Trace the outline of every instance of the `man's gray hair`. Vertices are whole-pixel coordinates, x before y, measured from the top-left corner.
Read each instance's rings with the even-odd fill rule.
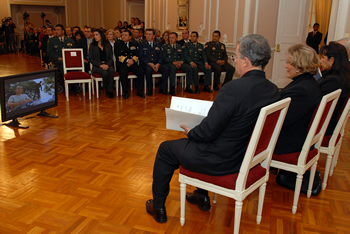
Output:
[[[338,40],[337,41],[337,42],[344,41],[344,46],[347,48],[345,49],[350,49],[350,38],[343,38]]]
[[[241,37],[238,39],[239,49],[239,55],[242,59],[246,56],[250,61],[252,65],[257,67],[261,66],[263,70],[268,63],[271,57],[271,48],[269,44],[266,39],[262,36],[258,34],[248,34],[248,35]]]

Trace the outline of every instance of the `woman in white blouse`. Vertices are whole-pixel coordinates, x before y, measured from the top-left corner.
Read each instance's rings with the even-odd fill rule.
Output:
[[[106,34],[107,38],[107,40],[110,44],[112,48],[113,56],[113,61],[115,72],[116,70],[116,60],[114,52],[114,46],[116,41],[115,40],[115,31],[112,29],[108,29]]]

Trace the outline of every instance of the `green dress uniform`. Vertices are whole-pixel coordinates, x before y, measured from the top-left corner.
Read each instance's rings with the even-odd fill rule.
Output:
[[[63,86],[64,88],[63,82],[64,80],[63,75],[64,77],[63,66],[63,61],[58,59],[62,57],[62,49],[67,48],[73,48],[75,47],[74,42],[70,37],[64,36],[62,42],[58,36],[55,36],[48,39],[47,53],[50,59],[52,59],[57,66],[60,73],[60,77],[59,84]]]
[[[189,43],[185,43],[185,47],[184,52],[185,62],[189,64],[194,63],[198,66],[194,68],[193,69],[193,76],[192,78],[195,86],[198,86],[198,71],[199,69],[204,72],[205,76],[205,81],[204,85],[207,86],[211,85],[211,69],[206,69],[204,64],[208,63],[207,57],[205,53],[204,46],[203,44],[199,43],[187,42]]]
[[[226,52],[226,48],[224,44],[220,42],[215,43],[217,42],[210,41],[212,42],[207,42],[205,46],[205,52],[207,56],[209,63],[214,71],[214,89],[216,86],[217,88],[220,83],[220,78],[223,68],[226,73],[226,76],[223,85],[232,80],[233,75],[235,71],[235,68],[227,62],[228,57]],[[217,64],[217,60],[224,60],[225,64],[221,66]]]
[[[181,67],[178,69],[186,73],[186,86],[188,86],[192,84],[193,68],[189,65],[185,63],[184,52],[184,47],[177,43],[173,45],[169,43],[162,46],[163,52],[164,61],[165,65],[169,67],[169,71],[170,85],[173,89],[175,86],[175,81],[176,73],[177,69],[173,62],[177,61],[181,61],[182,63]]]

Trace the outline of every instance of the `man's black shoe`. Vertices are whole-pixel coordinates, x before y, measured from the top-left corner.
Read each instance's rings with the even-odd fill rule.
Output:
[[[124,99],[128,99],[129,98],[129,94],[128,93],[124,93],[123,96]]]
[[[213,91],[208,87],[210,86],[204,86],[203,91],[206,92],[212,93]]]
[[[114,96],[113,92],[109,92],[108,95],[109,98],[113,99],[114,97]]]
[[[218,91],[220,89],[218,85],[214,85],[214,90]]]
[[[166,209],[164,208],[159,209],[155,209],[153,205],[153,199],[151,199],[146,202],[146,209],[147,213],[148,213],[153,216],[154,219],[159,223],[163,223],[167,222],[167,220]]]
[[[185,92],[193,94],[194,93],[195,93],[189,86],[187,88],[186,86]]]
[[[165,90],[161,89],[160,88],[159,93],[162,94],[169,95],[170,93]]]
[[[149,91],[148,91],[147,95],[149,96],[153,96],[153,91],[151,90]]]
[[[176,86],[171,86],[170,89],[170,95],[175,96],[176,96],[175,87]]]
[[[199,209],[203,211],[209,211],[211,208],[210,200],[209,196],[200,196],[197,194],[197,190],[196,190],[192,193],[187,193],[186,195],[186,199],[189,203],[198,205]]]
[[[198,94],[200,93],[199,88],[197,85],[195,88],[195,93]]]
[[[145,96],[143,92],[141,91],[137,91],[137,96],[142,97],[140,98],[145,98]]]

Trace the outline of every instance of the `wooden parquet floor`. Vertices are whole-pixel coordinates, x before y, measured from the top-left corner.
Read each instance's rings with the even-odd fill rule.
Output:
[[[0,125],[0,233],[192,233],[233,233],[234,201],[220,195],[210,212],[201,211],[194,205],[186,203],[186,222],[184,227],[180,226],[179,217],[180,210],[178,172],[176,172],[171,183],[171,190],[166,203],[168,222],[160,225],[145,211],[145,203],[151,196],[152,170],[157,148],[162,141],[184,137],[183,133],[165,129],[165,107],[169,107],[171,98],[154,92],[154,96],[142,99],[133,94],[127,101],[119,97],[111,100],[101,93],[100,99],[93,97],[91,101],[80,93],[70,93],[70,102],[67,102],[63,94],[59,94],[59,105],[46,111],[52,114],[57,114],[60,118],[52,119],[32,115],[19,119],[22,124],[29,125],[29,129],[16,129]],[[277,185],[275,181],[275,175],[271,175],[267,187],[261,225],[255,223],[257,208],[258,191],[255,192],[244,201],[240,233],[336,233],[341,234],[350,233],[350,124],[348,123],[338,163],[333,176],[328,179],[328,188],[316,197],[306,198],[305,194],[300,195],[297,214],[293,215],[291,211],[293,192]],[[42,69],[38,58],[25,55],[11,54],[0,56],[0,64],[1,76]],[[217,91],[212,94],[202,93],[198,95],[184,93],[179,86],[177,90],[179,96],[209,100],[214,100]],[[322,155],[317,169],[323,174],[326,155]]]

